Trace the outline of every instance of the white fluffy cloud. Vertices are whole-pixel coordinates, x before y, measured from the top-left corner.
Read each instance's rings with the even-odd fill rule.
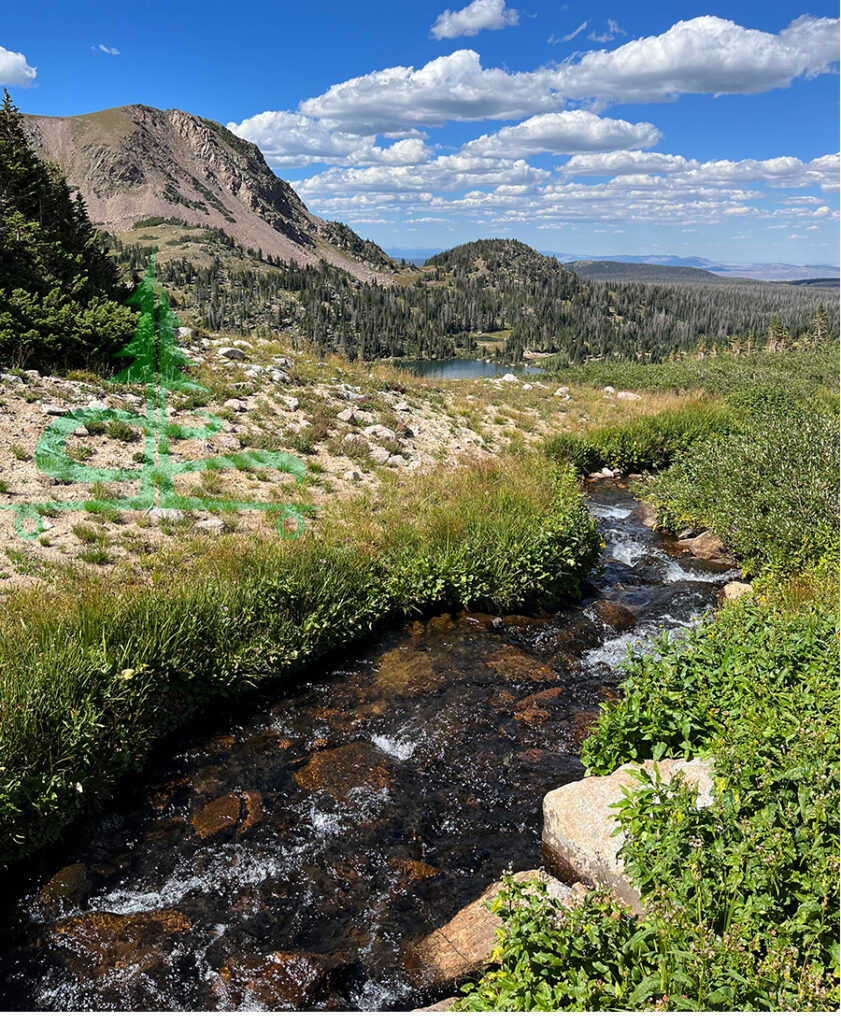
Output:
[[[503,128],[497,132],[484,135],[466,144],[461,152],[479,156],[518,158],[542,153],[563,154],[593,153],[616,149],[626,149],[631,146],[648,147],[655,145],[661,139],[661,133],[649,122],[631,123],[624,120],[602,118],[588,111],[574,110],[537,115],[516,125]]]
[[[109,47],[101,43],[98,45],[98,49],[103,52],[110,55],[120,55],[120,50],[113,47]]]
[[[389,193],[405,196],[463,191],[467,189],[492,188],[504,186],[531,185],[551,180],[551,172],[533,167],[523,160],[482,158],[463,153],[442,156],[418,166],[389,166],[382,164],[359,168],[333,168],[303,181],[293,182],[293,186],[306,198],[317,196],[335,196],[343,192],[357,193],[362,192]]]
[[[330,131],[318,122],[303,115],[285,111],[267,111],[237,123],[229,123],[227,127],[236,134],[257,144],[273,167],[305,166],[313,163],[348,164],[364,165],[381,163],[395,166],[417,164],[427,159],[432,153],[420,137],[401,138],[389,147],[376,146],[376,136]]]
[[[32,84],[36,76],[37,69],[28,65],[25,56],[21,53],[7,50],[0,45],[0,84],[15,87],[25,88]]]
[[[761,181],[775,187],[796,188],[815,186],[825,189],[837,182],[839,174],[839,155],[828,154],[808,162],[789,156],[783,156],[764,160],[748,159],[738,161],[722,160],[701,162],[676,155],[635,151],[616,151],[608,153],[578,155],[573,157],[561,168],[566,178],[600,176],[626,180],[633,179],[640,184],[647,180],[662,186],[663,178],[654,176],[664,175],[674,185],[697,186],[731,186]]]
[[[324,121],[326,128],[368,134],[415,126],[484,119],[513,120],[563,109],[571,99],[601,103],[667,101],[683,93],[755,93],[788,86],[795,78],[823,73],[838,59],[838,19],[818,18],[806,15],[777,34],[744,28],[729,20],[709,15],[677,23],[663,34],[630,41],[612,51],[590,51],[555,66],[524,72],[509,72],[500,68],[482,68],[478,53],[461,49],[418,68],[397,66],[374,72],[333,85],[324,93],[300,104],[301,113]]]
[[[497,30],[518,24],[519,12],[513,9],[507,8],[505,0],[474,0],[469,5],[457,11],[446,10],[438,16],[430,31],[431,36],[436,39],[449,39],[464,36],[474,36],[483,30]]]

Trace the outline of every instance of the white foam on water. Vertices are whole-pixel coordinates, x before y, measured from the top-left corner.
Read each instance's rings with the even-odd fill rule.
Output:
[[[604,519],[624,520],[631,514],[631,510],[618,508],[597,503],[593,503],[589,505],[591,513],[597,518]]]
[[[393,981],[388,986],[373,979],[368,979],[364,984],[356,1002],[356,1008],[360,1011],[377,1011],[399,999],[405,999],[413,993],[409,985],[399,981]]]
[[[158,888],[118,888],[105,893],[91,901],[91,909],[121,914],[142,913],[175,906],[187,896],[198,891],[217,891],[222,887],[230,887],[232,883],[239,888],[257,885],[270,878],[284,874],[289,861],[284,849],[276,850],[274,856],[253,853],[244,847],[226,844],[213,853],[204,864],[196,864],[198,856],[180,864]]]
[[[719,573],[707,573],[700,571],[688,571],[676,562],[670,562],[666,569],[663,579],[665,583],[684,582],[708,582],[713,583],[729,581],[736,578],[740,575],[738,570],[734,569]]]
[[[650,548],[637,541],[630,539],[622,539],[624,540],[611,542],[608,547],[606,555],[629,566],[633,567],[639,559],[652,553]]]
[[[656,642],[665,634],[671,639],[676,637],[698,620],[699,616],[695,615],[686,620],[680,620],[670,615],[663,615],[657,623],[643,624],[632,632],[608,639],[601,646],[590,651],[582,660],[582,665],[589,668],[605,666],[615,670],[632,654],[644,653],[649,654],[654,650]],[[665,622],[672,623],[671,628],[662,628]]]
[[[390,737],[379,734],[371,736],[371,742],[382,751],[388,755],[402,761],[406,760],[412,755],[418,744],[417,740],[410,740],[405,738],[395,737]]]

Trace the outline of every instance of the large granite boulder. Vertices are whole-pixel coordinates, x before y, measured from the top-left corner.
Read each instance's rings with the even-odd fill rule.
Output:
[[[633,886],[625,872],[619,852],[625,840],[623,833],[616,834],[616,809],[612,806],[624,798],[623,789],[634,790],[641,783],[629,774],[629,769],[638,769],[641,765],[625,764],[609,776],[592,776],[548,792],[544,799],[543,851],[550,870],[566,883],[581,882],[588,886],[609,888],[617,898],[637,913],[643,912],[640,894]],[[708,806],[712,803],[712,763],[704,760],[687,761],[667,759],[658,762],[661,779],[666,783],[679,773],[698,790],[697,807]],[[642,765],[653,775],[653,761],[647,760]]]
[[[482,969],[491,961],[491,953],[497,941],[496,930],[501,927],[501,919],[487,908],[486,904],[499,894],[504,884],[500,881],[487,888],[480,897],[457,913],[452,920],[426,937],[413,949],[406,962],[413,987],[424,989],[442,988]],[[576,897],[571,888],[539,869],[516,873],[513,877],[516,882],[543,881],[547,886],[547,897],[567,903]]]

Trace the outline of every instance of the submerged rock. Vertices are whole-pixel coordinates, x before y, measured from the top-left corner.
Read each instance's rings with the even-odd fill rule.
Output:
[[[67,968],[83,980],[101,977],[110,971],[120,968],[140,972],[162,964],[166,961],[171,950],[173,936],[191,929],[191,921],[177,910],[159,910],[153,912],[122,915],[113,913],[95,912],[67,918],[52,927],[44,938],[55,949]]]
[[[543,802],[544,825],[542,838],[544,855],[553,873],[568,883],[578,881],[593,887],[602,886],[611,889],[616,897],[637,913],[644,913],[639,891],[634,887],[625,872],[620,852],[626,838],[623,833],[616,834],[616,812],[612,805],[624,798],[623,790],[639,788],[640,782],[629,774],[628,769],[639,769],[640,765],[626,764],[608,776],[586,778],[549,792]],[[661,779],[666,783],[678,774],[698,790],[697,807],[708,806],[712,803],[712,763],[704,760],[691,761],[666,759],[657,763]],[[646,760],[642,766],[652,775],[654,761]]]
[[[387,788],[392,781],[388,757],[366,742],[360,741],[343,746],[316,752],[305,767],[294,774],[300,788],[313,792],[322,791],[327,793],[334,799],[349,805],[354,801],[352,790],[364,787],[376,790]]]
[[[259,1009],[273,1010],[301,1009],[313,1003],[338,965],[336,959],[314,953],[274,951],[264,956],[252,956],[236,962],[231,962],[222,967],[214,988],[225,1003],[232,1003],[238,1008],[246,1010]]]
[[[508,683],[543,682],[555,679],[555,673],[547,666],[536,659],[513,647],[507,647],[487,659],[487,665],[497,673],[503,681]]]
[[[599,621],[620,632],[631,629],[636,625],[636,617],[626,608],[619,604],[605,600],[597,600],[589,606],[589,611],[594,614]]]
[[[198,810],[191,819],[191,823],[201,839],[205,839],[230,826],[238,823],[240,817],[241,799],[239,794],[230,793],[220,797]]]
[[[42,888],[38,898],[38,903],[60,913],[70,907],[78,907],[89,893],[91,883],[87,867],[81,863],[74,863],[63,868],[53,875]]]

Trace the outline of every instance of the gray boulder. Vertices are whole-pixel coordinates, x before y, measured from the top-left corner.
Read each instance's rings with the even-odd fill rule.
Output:
[[[548,792],[543,801],[544,825],[542,839],[544,856],[552,872],[567,883],[578,881],[593,887],[602,886],[611,889],[614,895],[638,914],[644,913],[639,891],[635,889],[627,875],[619,852],[626,838],[622,833],[616,834],[616,803],[624,798],[623,788],[631,791],[641,785],[628,771],[641,766],[627,763],[608,776],[589,777]],[[658,762],[661,779],[667,783],[680,772],[687,783],[698,790],[697,807],[712,805],[712,762],[701,760],[690,761],[666,759]],[[647,760],[642,765],[653,775],[653,761]]]

